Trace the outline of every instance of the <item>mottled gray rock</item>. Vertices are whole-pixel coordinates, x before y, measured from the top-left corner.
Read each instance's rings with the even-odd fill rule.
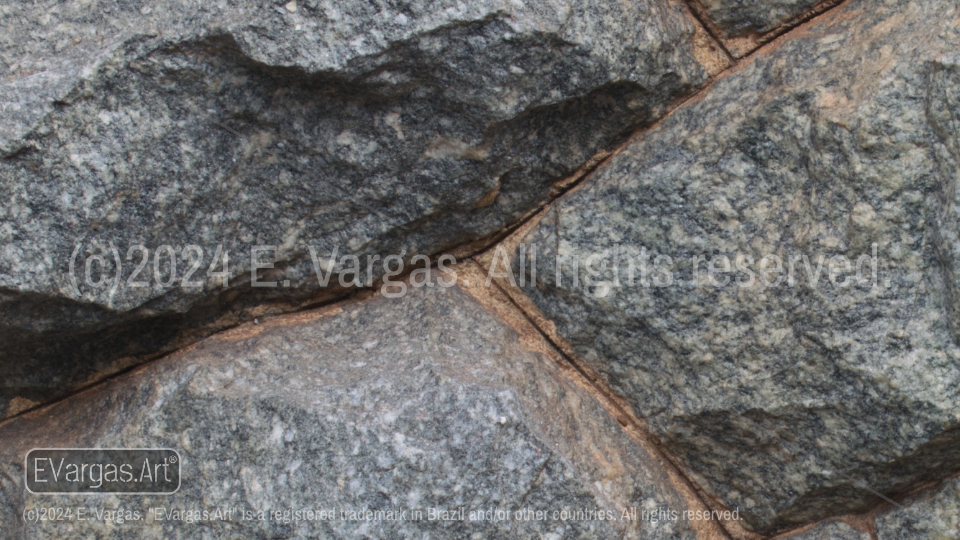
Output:
[[[718,83],[705,98],[680,109],[598,169],[582,188],[561,198],[519,247],[527,262],[537,247],[536,287],[527,280],[525,291],[585,361],[628,401],[711,494],[741,511],[755,530],[769,533],[835,515],[861,512],[883,502],[872,493],[899,494],[960,470],[960,351],[956,343],[958,221],[956,213],[958,82],[954,55],[960,36],[956,3],[938,0],[848,3]],[[760,259],[771,254],[783,259],[781,274],[765,273],[769,288],[759,280]],[[710,277],[707,266],[715,255],[729,260],[731,272]],[[842,265],[841,255],[861,264],[861,281]],[[640,278],[642,251],[648,255],[646,280]],[[563,256],[561,284],[555,273],[558,252]],[[573,283],[574,260],[579,264],[581,281]],[[635,269],[635,281],[628,282],[629,259]],[[792,286],[786,269],[794,261]]]
[[[954,540],[960,537],[960,479],[955,478],[946,482],[932,493],[927,493],[904,502],[905,508],[895,508],[878,516],[876,522],[877,536],[879,540]]]
[[[493,234],[547,199],[551,185],[635,128],[659,117],[673,100],[704,83],[705,72],[692,53],[694,26],[680,7],[652,0],[625,3],[489,0],[467,4],[450,0],[383,3],[307,1],[149,2],[103,0],[94,2],[9,2],[0,7],[0,275],[0,411],[12,397],[34,402],[178,345],[233,321],[241,309],[274,301],[301,302],[319,292],[308,247],[326,259],[338,245],[340,255],[430,254]],[[276,290],[248,287],[253,245],[280,246],[259,256],[275,263]],[[217,246],[230,254],[229,289],[207,271],[222,271]],[[329,289],[339,288],[337,275],[354,276],[337,265]],[[174,278],[169,268],[171,255],[180,262]],[[384,273],[376,263],[373,279]]]
[[[726,37],[732,37],[752,33],[762,33],[770,31],[796,17],[804,14],[820,4],[823,0],[698,0],[711,21],[721,30]]]
[[[845,523],[837,521],[829,521],[820,524],[810,529],[798,534],[786,536],[781,540],[870,540],[870,535],[864,532],[858,531]]]
[[[960,337],[960,223],[955,212],[959,201],[956,186],[958,176],[957,165],[960,161],[960,50],[932,60],[927,66],[929,72],[926,105],[927,118],[952,159],[947,158],[942,160],[943,175],[946,180],[938,202],[940,210],[936,217],[938,225],[931,230],[932,239],[943,262],[941,266],[944,276],[944,284],[951,327],[955,338]]]
[[[517,333],[460,288],[416,288],[402,300],[382,297],[242,328],[205,340],[192,350],[153,362],[135,372],[57,404],[19,416],[0,426],[0,528],[12,538],[586,538],[695,539],[692,521],[684,520],[622,520],[621,511],[633,507],[650,512],[662,507],[680,513],[689,508],[658,463],[629,437],[593,396],[544,355],[522,348]],[[169,447],[182,453],[182,488],[173,496],[80,496],[32,495],[23,490],[23,459],[30,447]],[[423,510],[423,521],[243,521],[244,512],[326,509]],[[19,518],[25,509],[58,505],[137,510],[143,519],[121,524],[72,520],[25,525]],[[473,510],[548,511],[548,518],[483,521],[428,521],[428,508]],[[238,509],[232,520],[200,522],[144,521],[153,507],[186,510]],[[615,519],[554,519],[553,511],[599,511]]]

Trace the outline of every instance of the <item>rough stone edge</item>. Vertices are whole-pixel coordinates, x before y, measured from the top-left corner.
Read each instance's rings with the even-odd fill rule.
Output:
[[[737,73],[751,63],[753,57],[771,53],[787,40],[802,37],[811,25],[830,21],[831,17],[842,16],[842,10],[836,9],[852,0],[825,0],[814,9],[765,34],[767,38],[740,57],[736,57],[731,65],[712,76],[697,92],[681,100],[655,122],[635,132],[613,151],[595,155],[588,163],[596,163],[581,176],[576,174],[570,182],[560,181],[564,188],[561,193],[547,201],[540,209],[529,214],[522,223],[500,241],[474,254],[473,258],[485,273],[510,271],[517,245],[560,201],[560,195],[577,192],[587,184],[590,176],[613,157],[653,132],[676,110],[685,105],[698,102],[707,96],[715,83]],[[672,481],[676,477],[685,488],[676,487],[682,494],[694,493],[700,503],[711,510],[727,510],[726,506],[717,498],[704,491],[695,473],[686,470],[679,461],[650,434],[645,419],[636,417],[628,403],[612,391],[595,371],[576,356],[571,345],[557,331],[555,323],[544,315],[516,284],[495,276],[491,281],[524,317],[556,351],[551,357],[555,359],[559,350],[561,360],[572,364],[597,398],[624,425],[619,414],[635,424],[636,430],[627,432],[658,458],[669,461],[668,470]],[[882,501],[868,512],[830,517],[769,536],[764,536],[746,528],[736,521],[724,521],[722,527],[728,538],[739,540],[785,540],[830,520],[843,522],[854,529],[869,534],[871,540],[877,540],[876,523],[878,516],[894,508],[889,502]],[[956,471],[938,482],[928,483],[895,498],[899,501],[908,501],[908,505],[931,497],[941,484],[960,477],[960,471]],[[698,29],[707,26],[697,21]],[[692,4],[699,0],[687,0]]]
[[[703,502],[695,487],[650,438],[643,421],[599,389],[546,338],[498,284],[486,282],[487,272],[475,259],[467,259],[450,267],[457,275],[457,287],[473,298],[499,320],[517,332],[517,342],[521,349],[542,354],[557,370],[558,375],[588,393],[603,407],[631,439],[638,443],[663,469],[670,484],[685,501],[688,510],[699,511],[716,510]],[[361,298],[357,296],[317,308],[294,313],[284,313],[263,321],[251,321],[207,337],[155,360],[138,365],[127,371],[78,391],[63,399],[43,404],[17,416],[29,419],[43,417],[49,408],[66,399],[78,397],[90,397],[130,378],[140,375],[156,361],[181,355],[219,343],[231,343],[256,337],[269,329],[288,327],[304,324],[343,313],[345,307],[379,296],[380,291],[373,291]],[[708,520],[688,521],[698,540],[731,540],[731,536],[720,522]],[[508,238],[520,238],[540,221],[534,218]],[[14,416],[0,419],[0,427],[14,420]],[[401,280],[409,285],[410,275]],[[759,540],[758,536],[747,540]]]
[[[369,287],[346,289],[335,287],[321,290],[316,294],[299,300],[280,299],[237,311],[223,312],[209,328],[211,332],[198,336],[185,335],[171,343],[169,347],[153,354],[136,357],[125,357],[115,360],[109,369],[96,372],[70,389],[48,400],[36,402],[20,398],[11,401],[0,420],[0,424],[8,420],[66,399],[167,356],[191,349],[205,339],[216,336],[227,336],[259,323],[254,321],[305,314],[337,304],[367,299],[377,294],[384,280],[381,276]],[[483,237],[435,254],[430,257],[431,266],[435,266],[440,257],[451,254],[458,261],[465,260],[499,243],[543,209],[582,181],[610,155],[610,151],[600,150],[579,167],[572,175],[557,181],[551,186],[548,199],[507,226]],[[402,280],[407,278],[414,268],[408,265],[398,277]],[[684,102],[689,96],[672,105],[670,112]]]
[[[595,397],[628,434],[634,440],[662,465],[674,487],[684,498],[691,510],[721,511],[728,510],[722,503],[702,490],[697,482],[693,481],[675,458],[650,434],[645,420],[636,416],[628,403],[613,392],[595,371],[576,357],[570,344],[557,333],[555,324],[539,311],[519,287],[502,277],[490,277],[491,272],[504,272],[509,270],[513,251],[518,243],[551,209],[546,208],[502,242],[462,266],[467,279],[460,282],[461,287],[517,331],[524,345],[551,358],[569,377]],[[690,521],[699,540],[735,539],[740,540],[759,540],[763,537],[746,529],[736,521],[719,520],[715,521]],[[494,267],[493,262],[501,263]]]
[[[576,364],[569,361],[557,344],[548,339],[543,330],[532,321],[530,315],[518,306],[510,288],[503,287],[499,278],[493,278],[487,286],[487,270],[476,259],[457,266],[459,286],[495,315],[518,332],[521,345],[525,350],[541,353],[554,362],[560,372],[596,399],[629,435],[663,467],[671,484],[684,499],[690,509],[706,511],[714,509],[705,504],[697,490],[674,464],[650,438],[644,421],[622,406],[615,397],[605,392]],[[728,531],[717,521],[689,521],[699,540],[718,540],[731,538]],[[538,220],[533,220],[531,227],[536,224]]]
[[[721,29],[714,24],[699,0],[687,0],[690,10],[713,37],[719,42],[735,61],[743,58],[751,54],[764,45],[780,36],[828,11],[834,9],[849,0],[823,0],[810,10],[785,21],[775,28],[765,33],[755,32],[740,36],[726,37]]]
[[[693,23],[695,27],[693,52],[695,60],[703,66],[709,78],[713,78],[734,64],[736,60],[730,53],[727,47],[700,19],[691,9],[686,9],[687,16]]]
[[[143,356],[119,358],[112,363],[109,369],[100,371],[50,399],[36,402],[18,398],[10,402],[0,418],[0,423],[63,400],[157,360],[189,348],[209,337],[244,326],[246,321],[308,311],[318,307],[349,300],[370,298],[382,283],[382,279],[369,286],[356,289],[325,289],[312,296],[298,300],[280,299],[256,306],[221,314],[205,334],[180,336],[161,351]],[[477,254],[501,242],[542,210],[549,207],[561,196],[584,180],[606,159],[623,148],[640,134],[649,131],[682,105],[709,90],[716,78],[737,64],[722,43],[710,32],[693,12],[687,0],[668,0],[669,4],[682,12],[695,29],[692,46],[695,60],[703,67],[708,76],[703,85],[692,93],[682,96],[667,106],[667,111],[653,123],[639,128],[629,135],[626,141],[612,152],[601,150],[582,164],[572,175],[553,183],[547,199],[507,226],[486,236],[437,253],[429,258],[433,266],[443,255],[453,255],[458,262]],[[399,276],[402,280],[411,271],[412,267]]]
[[[115,360],[109,370],[97,372],[65,392],[45,401],[36,402],[23,400],[8,407],[0,419],[0,423],[63,400],[149,363],[189,348],[207,338],[246,325],[249,321],[264,317],[274,317],[294,313],[301,313],[339,302],[366,299],[375,294],[382,284],[381,277],[369,287],[354,289],[325,289],[312,296],[294,301],[280,299],[248,308],[223,313],[210,328],[210,332],[193,339],[189,336],[182,336],[167,348],[154,354],[137,357],[125,357]],[[714,58],[717,53],[724,54],[717,49],[718,45],[686,9],[685,14],[693,21],[697,32],[695,39],[701,44],[695,47],[698,60],[710,74],[707,80],[696,92],[678,98],[658,120],[634,131],[621,145],[612,151],[600,150],[585,162],[571,175],[553,183],[547,199],[507,226],[486,236],[437,253],[429,258],[434,266],[440,257],[451,255],[459,261],[472,257],[500,243],[567,192],[578,188],[589,175],[611,156],[617,153],[638,137],[657,126],[674,111],[689,101],[702,97],[715,81],[736,66],[724,56],[720,61]],[[399,278],[404,279],[414,268],[406,268]],[[714,62],[711,69],[703,58]]]
[[[552,204],[542,210],[499,243],[473,257],[474,267],[468,267],[468,263],[457,265],[458,285],[517,331],[523,347],[546,355],[559,365],[561,370],[598,400],[632,438],[664,467],[672,484],[694,510],[729,510],[721,501],[700,487],[706,484],[693,472],[686,469],[678,459],[651,434],[644,419],[635,415],[628,402],[614,392],[594,369],[578,358],[571,344],[557,332],[556,324],[542,313],[517,284],[498,274],[510,272],[514,254],[519,243],[556,205]],[[699,540],[730,538],[736,540],[787,540],[829,521],[843,522],[855,530],[868,534],[871,540],[878,540],[877,521],[881,515],[894,509],[891,503],[882,501],[867,512],[829,517],[769,536],[764,536],[746,528],[739,521],[721,521],[719,526],[711,527],[703,522],[693,522]],[[906,507],[933,497],[941,486],[960,477],[960,470],[943,480],[928,483],[895,498]],[[570,191],[582,188],[582,182]]]
[[[715,83],[739,72],[749,65],[753,57],[772,53],[786,40],[803,37],[811,25],[827,22],[833,17],[843,15],[839,7],[852,0],[825,0],[813,10],[795,18],[765,35],[766,39],[744,54],[750,58],[736,57],[732,64],[711,77],[698,91],[680,101],[652,124],[638,130],[613,151],[599,153],[589,160],[594,165],[580,175],[580,170],[568,181],[556,182],[564,188],[556,197],[552,197],[538,210],[534,211],[499,242],[488,246],[487,250],[475,252],[473,258],[484,272],[510,272],[517,245],[560,201],[560,195],[577,192],[586,185],[591,175],[613,157],[655,131],[674,111],[687,104],[699,102],[708,95]],[[592,387],[591,391],[622,425],[621,414],[637,427],[637,432],[627,431],[658,459],[669,460],[670,479],[678,478],[685,488],[676,487],[684,495],[690,490],[705,507],[714,510],[728,510],[721,501],[703,490],[696,474],[685,469],[676,458],[649,433],[645,420],[634,415],[627,401],[615,394],[602,380],[598,373],[577,357],[572,347],[557,331],[555,323],[544,315],[517,285],[499,276],[490,280],[524,317],[555,350],[552,358],[556,359],[559,350],[561,360],[572,364],[582,380]],[[840,521],[859,531],[869,534],[871,540],[878,540],[876,522],[879,516],[894,507],[888,502],[882,501],[867,512],[830,517],[769,536],[764,536],[746,528],[736,521],[724,521],[722,527],[728,536],[737,540],[785,540],[828,521]],[[945,483],[960,478],[960,471],[954,471],[948,477],[921,486],[895,498],[908,506],[932,497],[937,489]],[[697,21],[698,29],[707,26]],[[724,47],[725,41],[717,39]],[[687,0],[692,4],[699,0]]]
[[[867,512],[859,514],[850,514],[832,517],[779,533],[768,540],[790,540],[796,535],[801,534],[823,523],[831,521],[843,522],[855,530],[868,534],[871,540],[878,540],[877,523],[881,516],[897,509],[890,502],[882,501],[875,507]],[[934,498],[943,486],[960,478],[960,470],[941,480],[927,483],[909,492],[896,497],[897,504],[905,508],[909,508],[916,504],[924,502]]]
[[[302,314],[336,303],[370,297],[370,289],[351,290],[335,289],[322,291],[318,294],[302,299],[294,300],[290,299],[273,301],[248,308],[223,312],[203,333],[197,334],[186,333],[171,342],[169,346],[153,353],[140,356],[130,356],[119,358],[113,361],[108,369],[98,371],[67,390],[44,401],[32,401],[20,398],[15,404],[13,400],[0,419],[0,423],[64,400],[158,360],[191,348],[208,338],[240,328],[259,320],[289,314]]]

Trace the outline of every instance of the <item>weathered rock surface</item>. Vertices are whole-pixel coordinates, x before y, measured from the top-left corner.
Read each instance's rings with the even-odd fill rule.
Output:
[[[770,31],[796,17],[808,12],[824,0],[697,0],[704,9],[711,21],[727,37],[739,36],[750,33],[762,33]]]
[[[837,521],[829,521],[820,524],[804,532],[784,537],[783,540],[870,540],[870,535],[864,532],[858,531],[845,523]]]
[[[0,239],[0,380],[0,411],[15,397],[28,404],[183,343],[237,320],[234,312],[280,299],[292,302],[315,295],[319,288],[307,246],[326,259],[337,245],[342,255],[430,254],[492,234],[546,200],[551,185],[638,126],[658,118],[672,101],[702,84],[706,76],[693,51],[694,24],[680,7],[653,0],[619,3],[582,0],[576,2],[438,1],[391,3],[303,1],[149,2],[104,0],[93,2],[14,2],[0,8]],[[278,245],[258,258],[276,263],[277,290],[248,288],[253,245]],[[217,247],[230,254],[229,287],[207,272],[223,270]],[[355,277],[338,265],[330,282],[339,287],[337,276]],[[178,260],[178,272],[170,273],[170,258]],[[377,263],[372,278],[384,273]]]
[[[831,12],[719,82],[699,102],[687,104],[613,157],[577,190],[560,199],[518,249],[516,269],[537,250],[535,287],[528,279],[524,289],[586,364],[598,371],[713,495],[739,509],[756,531],[771,532],[841,514],[863,512],[881,501],[870,491],[899,494],[960,470],[960,350],[957,346],[957,259],[958,97],[956,52],[960,38],[960,14],[954,1],[926,0],[850,3]],[[781,257],[783,270],[764,274],[768,287],[759,280],[759,261],[768,254]],[[846,256],[853,267],[862,256],[862,281],[832,257]],[[713,256],[727,256],[729,267],[718,258],[715,268],[731,272],[707,275]],[[646,253],[647,277],[642,280],[640,255]],[[556,280],[557,254],[561,254],[562,282]],[[580,282],[574,283],[574,261],[578,261]],[[636,279],[628,282],[629,259]],[[701,257],[694,282],[694,258]],[[793,284],[786,273],[793,261]]]
[[[955,478],[943,481],[939,486],[923,490],[919,493],[901,500],[897,507],[887,504],[886,509],[870,516],[862,516],[855,518],[862,523],[861,528],[871,528],[878,540],[954,540],[960,537],[960,479]],[[780,537],[783,540],[869,540],[870,534],[860,531],[841,521],[825,521],[803,532]]]
[[[960,537],[960,479],[955,478],[946,482],[932,493],[927,493],[904,502],[905,508],[898,508],[882,514],[876,520],[877,536],[879,540],[912,540],[916,539],[933,540],[953,540]]]
[[[652,512],[659,507],[681,512],[690,508],[658,463],[629,437],[596,398],[543,354],[524,349],[517,333],[460,288],[432,286],[415,289],[403,299],[378,298],[241,328],[206,340],[192,350],[159,360],[95,389],[10,420],[0,428],[0,528],[14,538],[472,538],[617,538],[694,539],[694,522],[686,520],[621,520],[621,511],[633,506]],[[170,447],[182,453],[182,488],[171,496],[83,496],[31,495],[22,489],[24,453],[32,447]],[[59,505],[138,510],[144,518],[154,506],[171,510],[238,509],[232,520],[195,523],[156,520],[115,523],[70,521],[25,525],[20,519],[23,509]],[[328,509],[423,510],[424,520],[316,521],[242,520],[243,512]],[[614,520],[585,518],[475,521],[428,521],[430,508],[477,510],[610,511]]]

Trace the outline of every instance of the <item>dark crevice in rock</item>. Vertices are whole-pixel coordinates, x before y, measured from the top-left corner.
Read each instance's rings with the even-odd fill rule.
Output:
[[[610,419],[603,404],[541,354],[525,348],[514,330],[459,288],[425,287],[401,299],[379,298],[304,318],[297,323],[271,325],[258,334],[238,339],[213,339],[73,399],[3,423],[0,431],[14,439],[2,449],[0,496],[11,504],[0,507],[0,523],[12,532],[32,536],[38,529],[16,517],[33,496],[26,493],[22,483],[24,447],[56,445],[58,440],[104,448],[122,442],[137,446],[175,445],[183,451],[184,476],[191,479],[177,494],[163,500],[187,506],[226,504],[256,511],[266,504],[302,507],[322,501],[340,508],[451,507],[549,510],[599,508],[620,511],[646,498],[682,510],[689,506],[656,461]],[[698,538],[693,522],[653,523],[648,521],[534,520],[439,521],[425,520],[372,520],[361,524],[340,521],[299,523],[297,535],[314,537],[323,532],[350,538],[407,538],[424,536],[461,537],[477,532],[486,537],[538,537],[557,532],[571,538],[629,538]],[[242,537],[291,536],[291,527],[278,521],[235,520],[231,529]],[[182,524],[158,519],[145,530],[163,538],[173,536]],[[53,532],[62,536],[102,526],[92,520]],[[132,496],[127,504],[155,504],[149,497]],[[600,448],[612,459],[597,459]],[[226,471],[230,483],[216,479]]]
[[[794,41],[786,37],[714,84],[709,94],[661,121],[656,128],[617,152],[582,188],[563,197],[524,240],[526,251],[538,246],[538,282],[523,289],[583,361],[599,372],[614,392],[627,398],[635,411],[719,501],[743,509],[750,525],[769,534],[839,513],[875,508],[882,501],[870,489],[893,497],[960,469],[955,405],[956,345],[945,310],[952,301],[941,269],[953,246],[954,219],[942,219],[938,238],[931,238],[935,220],[941,216],[957,166],[936,139],[924,117],[924,97],[949,81],[928,82],[923,62],[932,57],[945,66],[953,61],[944,49],[956,43],[948,2],[877,7],[845,2],[840,13],[807,23]],[[855,260],[875,243],[888,248],[874,295],[866,288],[837,290],[806,285],[727,295],[722,287],[692,287],[689,260],[704,253],[807,255],[844,253]],[[660,289],[624,286],[600,300],[565,276],[563,288],[552,282],[561,245],[569,259],[626,246],[641,246],[681,262],[672,269],[677,285]],[[869,489],[822,472],[836,470]],[[889,121],[894,110],[902,123]]]
[[[708,30],[728,52],[734,60],[743,59],[757,51],[761,47],[805,24],[848,1],[846,0],[826,0],[820,1],[812,0],[806,3],[811,7],[778,20],[771,20],[758,26],[756,22],[734,23],[734,29],[723,24],[722,20],[715,22],[716,14],[711,19],[711,11],[705,8],[702,0],[688,0],[691,10]],[[757,2],[753,2],[754,7]]]
[[[225,331],[255,319],[266,321],[272,316],[310,310],[371,294],[382,286],[382,278],[377,278],[370,287],[346,288],[336,285],[318,292],[296,295],[273,289],[250,289],[247,275],[231,280],[230,287],[212,298],[202,300],[185,313],[154,315],[163,311],[164,296],[154,299],[130,320],[120,323],[118,313],[67,299],[54,299],[38,294],[20,294],[0,289],[0,305],[6,313],[17,313],[18,317],[7,318],[0,327],[0,379],[36,381],[36,386],[11,386],[0,388],[0,399],[13,400],[19,397],[31,403],[21,403],[17,411],[6,416],[1,422],[66,399],[157,360],[215,333]],[[445,254],[454,254],[459,261],[501,241],[528,222],[549,200],[521,219],[488,236],[463,244],[453,245],[431,257],[431,267],[436,268],[436,261]],[[551,202],[582,182],[603,160],[589,162],[575,173],[573,181],[551,189]],[[35,356],[56,361],[54,368],[49,370],[2,361],[6,353],[13,357]],[[68,329],[55,329],[53,313],[63,313],[74,326]],[[65,379],[81,382],[80,386],[62,386],[58,391],[56,384]],[[395,279],[405,279],[415,268],[409,265]],[[287,264],[278,263],[275,269],[281,274]],[[274,279],[260,275],[262,281]]]
[[[522,302],[518,302],[517,295],[523,296],[523,291],[495,278],[490,285],[498,290],[510,303],[517,313],[521,314],[527,322],[551,348],[552,352],[563,365],[571,368],[579,374],[595,396],[607,405],[610,413],[622,427],[640,436],[659,462],[677,475],[679,479],[704,508],[711,510],[727,510],[720,501],[706,493],[698,483],[690,477],[682,463],[664,443],[656,437],[652,436],[647,426],[632,413],[632,408],[607,383],[604,379],[589,366],[573,356],[555,334],[545,329]],[[742,536],[731,532],[729,523],[721,520],[717,523],[724,537],[730,539]],[[486,268],[487,273],[496,269]],[[484,266],[477,261],[478,268]]]
[[[41,253],[54,262],[49,280],[9,288],[18,306],[6,323],[12,328],[34,325],[31,314],[49,308],[48,294],[69,308],[71,317],[48,321],[43,330],[0,338],[5,351],[1,369],[31,371],[35,385],[11,384],[1,394],[9,400],[29,385],[29,401],[38,401],[46,384],[53,396],[115,364],[164,353],[234,323],[243,311],[265,303],[267,311],[297,309],[346,294],[335,289],[320,290],[305,246],[310,241],[324,257],[339,243],[341,256],[404,253],[406,262],[416,253],[433,255],[494,236],[551,199],[551,187],[597,153],[617,147],[636,127],[651,123],[673,102],[700,86],[704,74],[685,57],[684,44],[663,44],[649,55],[633,50],[634,73],[617,80],[585,50],[546,32],[499,41],[510,30],[500,13],[479,21],[458,22],[392,45],[377,55],[353,59],[338,74],[265,64],[231,33],[219,31],[186,40],[136,37],[124,41],[98,63],[94,76],[61,93],[24,140],[36,149],[5,158],[3,176],[24,182],[34,219],[60,230],[46,240]],[[81,285],[82,301],[68,295],[67,264],[76,244],[95,241],[100,245],[80,255],[105,254],[109,243],[123,256],[133,245],[181,247],[192,244],[223,244],[235,264],[229,290],[123,289],[114,296]],[[250,244],[283,245],[292,229],[305,232],[277,259],[272,280],[292,282],[287,290],[247,290]],[[491,76],[485,63],[535,73],[553,62],[549,80],[528,81],[494,106],[486,95],[498,80],[470,80]],[[77,200],[81,194],[60,193],[89,180],[104,196],[101,215],[65,219],[58,209],[61,198]],[[78,171],[61,152],[64,145],[90,146],[100,161],[137,164],[128,173]],[[129,110],[141,118],[173,119],[184,126],[164,135],[157,145],[143,139],[144,131],[129,124]],[[122,343],[124,330],[136,341],[148,326],[149,343],[133,347]],[[194,237],[213,220],[219,233],[202,242]],[[660,66],[667,58],[682,58],[676,69]],[[176,204],[159,204],[172,189]],[[134,265],[124,264],[123,283],[129,279]],[[474,51],[476,39],[495,44]],[[29,237],[24,230],[13,231],[18,242]],[[447,95],[453,87],[463,89],[463,95]]]
[[[698,22],[701,26],[717,44],[732,64],[736,63],[738,59],[732,54],[725,43],[721,33],[708,17],[704,9],[697,0],[684,0],[685,5],[691,14]]]

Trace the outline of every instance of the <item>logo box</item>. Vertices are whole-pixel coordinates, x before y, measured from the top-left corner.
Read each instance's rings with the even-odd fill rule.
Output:
[[[34,448],[25,455],[25,485],[28,491],[35,494],[173,494],[179,490],[181,479],[181,458],[177,450],[161,448]]]

